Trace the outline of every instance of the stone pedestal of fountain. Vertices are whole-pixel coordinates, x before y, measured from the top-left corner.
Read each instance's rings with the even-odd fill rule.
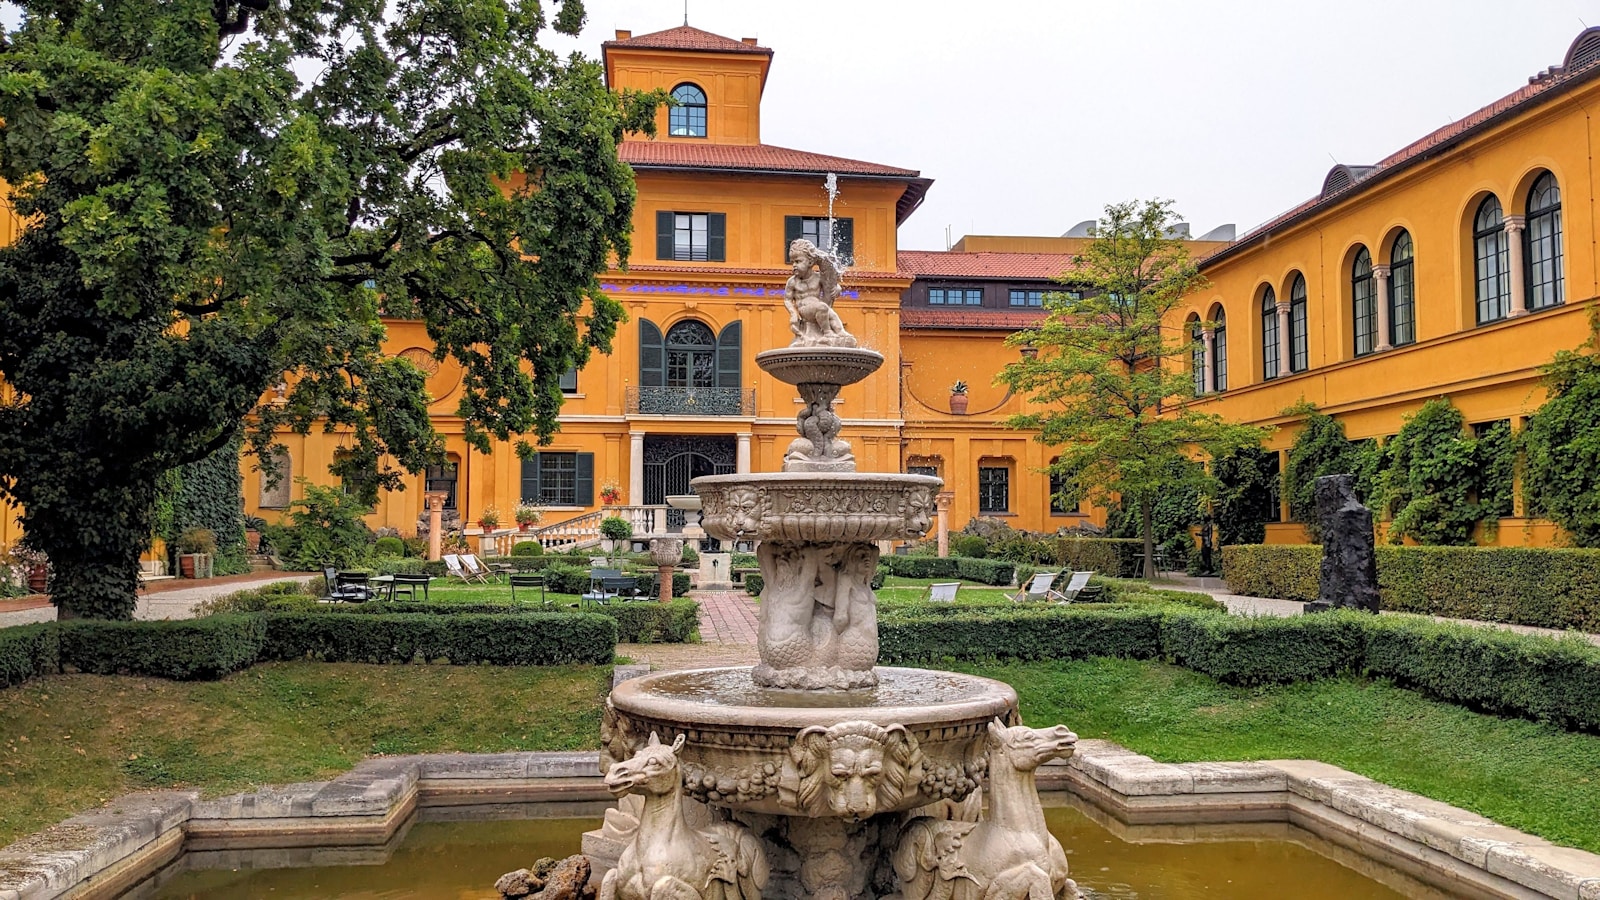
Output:
[[[936,476],[859,473],[832,406],[840,388],[869,376],[883,364],[881,354],[857,347],[832,308],[839,279],[831,259],[803,239],[790,246],[795,268],[784,297],[796,338],[790,347],[757,354],[757,365],[798,389],[805,403],[780,473],[716,475],[693,479],[707,533],[724,541],[757,541],[763,580],[758,632],[759,666],[657,673],[623,682],[610,694],[602,725],[602,764],[608,786],[623,799],[602,830],[585,835],[584,850],[603,874],[600,900],[781,897],[832,900],[959,898],[1077,898],[1063,851],[1045,829],[1032,771],[1046,760],[1071,754],[1076,737],[1064,727],[1033,729],[1018,726],[1016,693],[1002,682],[955,673],[878,666],[876,598],[871,586],[882,540],[921,538],[928,530],[942,483]],[[988,814],[979,818],[981,785],[988,785]]]

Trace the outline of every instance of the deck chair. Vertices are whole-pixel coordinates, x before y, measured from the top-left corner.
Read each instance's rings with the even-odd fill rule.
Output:
[[[1060,572],[1041,572],[1035,574],[1027,585],[1023,587],[1014,595],[1007,595],[1012,602],[1035,601],[1048,599],[1048,595],[1055,593],[1051,589],[1054,582],[1059,576]]]
[[[925,594],[927,600],[933,602],[954,602],[961,582],[949,582],[947,583],[934,583],[929,585]]]
[[[475,554],[467,553],[460,556],[464,568],[472,572],[485,581],[513,571],[513,567],[509,564],[497,564],[492,567],[479,559]]]
[[[1093,571],[1075,571],[1062,591],[1058,592],[1051,590],[1047,591],[1048,599],[1069,603],[1073,602],[1081,591],[1088,585],[1090,579],[1094,573]]]
[[[455,554],[444,554],[441,558],[446,566],[448,577],[458,578],[467,584],[475,581],[487,583],[487,579],[476,572],[465,567],[460,557]]]
[[[552,604],[546,594],[546,578],[542,575],[512,573],[509,577],[513,605],[517,603],[517,589],[521,587],[529,590],[536,587],[539,591],[541,604],[548,606]]]

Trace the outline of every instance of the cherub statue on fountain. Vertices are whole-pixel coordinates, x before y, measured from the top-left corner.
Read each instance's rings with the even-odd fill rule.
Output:
[[[791,242],[788,254],[794,271],[785,284],[784,303],[790,317],[790,327],[796,337],[790,346],[814,346],[857,347],[856,339],[848,333],[833,306],[840,294],[840,274],[834,259],[806,238]]]

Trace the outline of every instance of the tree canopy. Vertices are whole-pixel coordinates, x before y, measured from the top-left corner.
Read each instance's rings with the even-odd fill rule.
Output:
[[[1072,270],[1063,277],[1075,290],[1046,295],[1044,320],[1009,337],[1009,343],[1038,351],[1006,366],[998,378],[1030,401],[1028,410],[1007,420],[1012,427],[1038,430],[1037,440],[1062,449],[1050,471],[1063,477],[1063,500],[1070,505],[1087,497],[1105,507],[1118,500],[1139,509],[1149,571],[1153,571],[1153,508],[1162,495],[1192,490],[1211,496],[1216,480],[1201,466],[1174,465],[1179,459],[1220,455],[1258,444],[1266,432],[1258,427],[1235,424],[1192,407],[1193,381],[1184,364],[1193,349],[1191,340],[1170,321],[1186,296],[1206,284],[1184,246],[1169,230],[1177,220],[1169,200],[1110,204]]]
[[[623,310],[601,292],[596,273],[628,255],[635,184],[615,150],[626,129],[649,130],[659,95],[614,95],[593,60],[559,57],[538,42],[548,28],[575,35],[585,16],[580,0],[328,0],[17,0],[23,16],[0,54],[0,169],[25,226],[18,242],[0,250],[0,376],[14,390],[0,409],[0,494],[21,504],[27,543],[50,554],[56,572],[52,591],[64,614],[126,618],[134,606],[138,556],[151,536],[157,483],[163,472],[229,444],[249,422],[248,443],[261,459],[279,429],[331,428],[346,436],[337,474],[368,500],[439,455],[421,371],[382,352],[382,314],[421,319],[437,350],[463,364],[460,415],[474,447],[527,434],[546,440],[556,426],[562,373],[609,347]],[[282,403],[259,402],[282,382]]]

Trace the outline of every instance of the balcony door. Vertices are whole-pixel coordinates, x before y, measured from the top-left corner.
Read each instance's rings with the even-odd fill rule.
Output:
[[[665,337],[665,386],[673,388],[710,388],[716,386],[716,339],[710,328],[698,321],[684,320],[670,328]]]

